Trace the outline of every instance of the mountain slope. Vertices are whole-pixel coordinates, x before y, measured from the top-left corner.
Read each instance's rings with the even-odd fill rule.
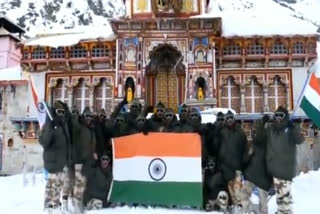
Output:
[[[0,0],[0,11],[26,30],[27,34],[31,36],[38,32],[59,31],[66,29],[74,29],[80,26],[103,26],[108,24],[108,18],[119,17],[125,15],[125,9],[123,0]],[[275,11],[294,18],[302,20],[310,24],[320,27],[320,17],[318,14],[320,10],[320,0],[210,0],[210,10],[217,14],[226,13],[240,14],[239,13],[251,16],[260,16],[263,11],[266,19],[272,18]],[[264,8],[267,4],[271,8]]]
[[[94,25],[106,25],[108,21],[107,18],[123,16],[125,11],[123,0],[114,0],[110,1],[98,0],[0,0],[0,11],[3,13],[22,27],[29,33],[26,34],[32,35],[37,32],[42,31],[60,31],[63,29],[73,29],[79,26]]]

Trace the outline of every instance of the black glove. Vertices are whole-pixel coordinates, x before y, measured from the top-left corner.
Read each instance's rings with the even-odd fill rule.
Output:
[[[264,124],[265,124],[270,121],[270,117],[268,115],[264,115],[262,118],[263,125]]]
[[[121,103],[120,102],[121,107],[122,107],[127,104],[129,103],[127,101],[125,97]]]

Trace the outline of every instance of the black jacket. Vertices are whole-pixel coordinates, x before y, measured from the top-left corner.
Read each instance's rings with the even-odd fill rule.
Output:
[[[87,174],[86,175],[87,179],[87,183],[86,188],[84,194],[84,203],[87,204],[90,200],[94,198],[103,201],[103,206],[105,207],[107,203],[107,199],[112,180],[112,169],[110,165],[109,166],[106,170],[104,170],[98,166],[89,169]]]
[[[267,165],[268,173],[273,177],[286,180],[291,180],[296,174],[296,156],[297,150],[296,145],[301,144],[304,140],[304,138],[300,132],[300,128],[289,121],[285,121],[279,125],[273,124],[266,130],[265,134],[267,141]]]
[[[234,126],[230,128],[226,126],[221,129],[221,142],[219,146],[218,159],[218,167],[221,171],[226,181],[231,181],[235,176],[236,169],[242,171],[245,164],[248,160],[248,147],[246,135],[242,129],[239,125],[235,124]]]
[[[65,165],[66,166],[70,157],[69,157],[68,153],[70,137],[68,127],[66,123],[55,123],[49,120],[47,120],[43,127],[39,138],[39,142],[42,146],[44,150],[43,155],[44,164],[44,168],[50,173],[62,172]]]
[[[91,162],[92,164],[93,159],[93,155],[96,149],[96,138],[94,130],[86,126],[80,121],[78,116],[74,116],[72,119],[73,144],[73,155],[74,163],[79,164],[79,163],[84,164]]]
[[[267,170],[266,159],[267,141],[266,140],[263,136],[264,130],[265,132],[264,125],[262,123],[257,126],[256,133],[256,135],[253,140],[252,143],[253,149],[253,153],[245,169],[244,170],[244,178],[249,181],[253,183],[260,188],[268,192],[272,184],[272,177],[268,174]]]

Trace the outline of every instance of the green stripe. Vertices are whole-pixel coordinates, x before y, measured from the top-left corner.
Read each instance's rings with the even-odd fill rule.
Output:
[[[313,106],[305,96],[304,96],[301,102],[300,106],[304,111],[309,118],[318,126],[316,127],[320,127],[320,113],[318,109]]]
[[[199,207],[202,206],[202,183],[190,182],[154,182],[132,181],[113,181],[113,183],[110,197],[110,201],[113,202],[135,203],[149,205],[184,205],[195,206]]]

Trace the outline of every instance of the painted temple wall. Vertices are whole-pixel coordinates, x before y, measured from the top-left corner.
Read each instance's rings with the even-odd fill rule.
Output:
[[[17,42],[11,38],[9,37],[0,37],[0,69],[17,66],[18,65],[20,64],[20,49],[16,47]]]

